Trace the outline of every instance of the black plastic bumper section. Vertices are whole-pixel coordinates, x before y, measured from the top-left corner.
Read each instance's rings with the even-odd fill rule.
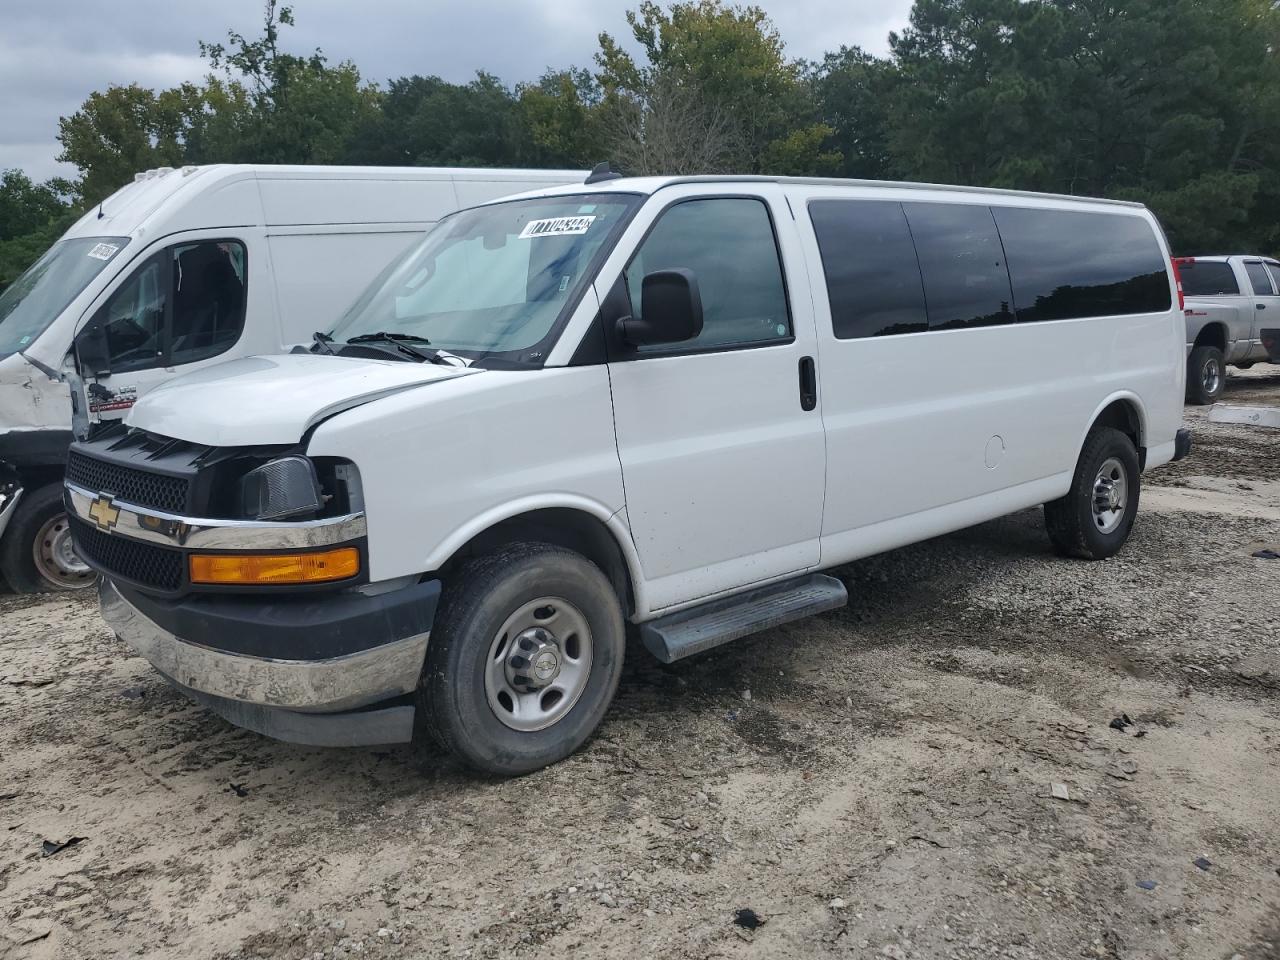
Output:
[[[159,628],[185,641],[227,653],[275,659],[322,660],[358,653],[395,640],[430,632],[440,595],[441,582],[433,580],[372,596],[355,591],[294,596],[192,595],[173,601],[156,598],[116,583],[119,593]]]

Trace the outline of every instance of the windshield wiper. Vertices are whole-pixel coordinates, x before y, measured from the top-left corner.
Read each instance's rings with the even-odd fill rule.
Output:
[[[323,352],[330,355],[335,355],[335,352],[330,344],[333,342],[333,337],[320,331],[313,332],[313,343]]]
[[[422,351],[410,345],[412,343],[431,344],[427,338],[415,335],[390,332],[375,332],[349,338],[346,342],[352,344],[384,342],[390,344],[402,353],[419,361],[452,366],[449,361],[443,358],[438,351]]]

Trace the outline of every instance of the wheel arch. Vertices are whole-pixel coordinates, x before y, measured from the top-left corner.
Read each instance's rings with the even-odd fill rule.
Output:
[[[1076,451],[1082,450],[1088,436],[1096,426],[1108,426],[1119,430],[1132,440],[1137,450],[1140,470],[1145,470],[1147,422],[1145,409],[1139,397],[1130,391],[1120,391],[1109,396],[1096,408],[1078,442]]]
[[[596,502],[575,499],[514,503],[477,517],[459,529],[434,552],[427,567],[446,577],[462,560],[488,552],[508,543],[533,540],[561,546],[581,554],[601,569],[614,587],[627,618],[644,609],[645,600],[639,561],[621,510],[611,513]]]
[[[1226,355],[1228,344],[1228,327],[1223,321],[1214,320],[1204,324],[1198,332],[1192,345],[1193,347],[1206,346],[1214,346]]]

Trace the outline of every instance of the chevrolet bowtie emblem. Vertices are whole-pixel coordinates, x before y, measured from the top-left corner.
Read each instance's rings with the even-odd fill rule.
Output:
[[[118,521],[120,513],[119,508],[115,507],[110,496],[101,495],[93,501],[88,510],[88,515],[100,530],[109,531],[115,527]]]

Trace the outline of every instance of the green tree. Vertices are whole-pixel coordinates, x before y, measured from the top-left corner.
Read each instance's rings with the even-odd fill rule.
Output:
[[[6,170],[0,176],[0,291],[17,278],[75,219],[78,212],[72,202],[73,186],[65,180],[55,179],[42,184],[36,183],[19,170]]]
[[[598,79],[605,93],[602,110],[614,110],[626,103],[650,113],[673,100],[725,126],[724,149],[733,152],[731,166],[741,172],[755,172],[779,163],[808,170],[831,165],[831,151],[823,148],[827,131],[814,129],[817,120],[807,87],[801,82],[801,65],[787,61],[781,36],[761,8],[726,6],[718,0],[693,0],[675,3],[665,10],[650,0],[644,0],[638,9],[627,12],[627,21],[645,59],[639,63],[606,32],[599,35]],[[787,173],[793,170],[772,168],[770,172]]]

